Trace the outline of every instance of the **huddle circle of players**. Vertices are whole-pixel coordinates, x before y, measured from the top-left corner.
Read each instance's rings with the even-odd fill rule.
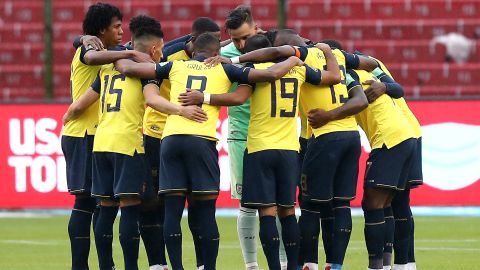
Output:
[[[188,224],[193,238],[198,269],[216,269],[220,237],[215,217],[216,201],[219,192],[220,172],[216,147],[216,126],[221,106],[229,106],[228,146],[233,198],[241,200],[237,228],[246,269],[257,269],[257,236],[259,236],[269,269],[319,269],[318,249],[320,230],[326,259],[324,269],[341,269],[352,230],[350,202],[355,196],[361,149],[358,124],[365,133],[372,148],[366,167],[362,205],[365,221],[364,231],[370,269],[416,269],[414,253],[414,223],[409,204],[410,189],[422,183],[420,126],[403,98],[403,90],[380,60],[358,53],[346,53],[335,39],[314,43],[289,30],[262,30],[257,28],[249,7],[240,6],[230,11],[224,24],[231,39],[220,42],[220,28],[211,18],[201,17],[193,22],[192,33],[165,43],[159,20],[143,15],[133,17],[128,25],[133,39],[122,47],[122,12],[110,4],[98,3],[89,7],[83,22],[84,35],[75,40],[76,51],[71,66],[71,90],[73,102],[63,118],[62,148],[66,159],[68,189],[75,199],[68,227],[73,270],[88,269],[90,231],[93,225],[99,269],[116,269],[112,256],[113,225],[120,207],[119,237],[126,270],[137,269],[140,235],[143,240],[151,270],[182,269],[182,233],[180,223],[186,202],[188,202]],[[297,221],[294,210],[298,185],[301,215]],[[297,135],[296,125],[298,113],[301,118],[301,135]]]

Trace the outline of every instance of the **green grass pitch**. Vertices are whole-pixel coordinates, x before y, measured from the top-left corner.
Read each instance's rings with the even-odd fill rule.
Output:
[[[0,269],[9,270],[44,270],[69,269],[70,263],[70,250],[67,232],[68,216],[55,216],[53,217],[18,218],[0,218]],[[418,269],[423,270],[438,270],[443,269],[464,270],[480,269],[480,218],[468,217],[416,217],[416,253]],[[221,236],[220,249],[217,270],[244,270],[243,262],[236,232],[236,219],[232,217],[228,218],[220,217],[218,221]],[[367,258],[363,235],[363,219],[355,216],[352,238],[348,249],[344,266],[345,270],[366,269]],[[193,246],[189,232],[184,220],[183,226],[184,240],[184,263],[185,269],[195,270],[194,261]],[[118,222],[115,226],[114,256],[118,269],[124,269],[118,237]],[[148,270],[146,255],[141,244],[139,263],[140,269]],[[97,269],[96,253],[92,242],[90,262],[90,269]],[[264,269],[268,269],[260,245],[259,247],[259,264]],[[320,259],[323,260],[323,251],[320,247]]]

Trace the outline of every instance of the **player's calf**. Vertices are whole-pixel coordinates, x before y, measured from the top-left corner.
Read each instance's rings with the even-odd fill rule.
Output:
[[[96,207],[96,200],[87,195],[84,196],[76,195],[74,204],[69,221],[68,230],[71,245],[72,263],[72,270],[88,269],[88,259],[90,248],[90,231],[93,213]]]
[[[139,196],[130,196],[126,197],[120,197],[120,201],[121,217],[119,226],[120,242],[122,249],[124,258],[125,270],[138,270],[138,264],[139,244],[140,240],[139,227],[140,205],[141,202]]]
[[[114,201],[110,199],[102,199],[100,203],[100,207],[96,226],[94,228],[95,244],[97,252],[99,263],[99,270],[111,270],[114,266],[112,259],[113,258],[112,253],[113,231],[113,225],[118,212],[118,202]]]

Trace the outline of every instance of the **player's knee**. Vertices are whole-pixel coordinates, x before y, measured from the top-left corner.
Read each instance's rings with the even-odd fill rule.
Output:
[[[335,209],[346,208],[350,208],[350,201],[348,200],[342,200],[334,199],[332,203],[333,204],[333,208]]]
[[[141,200],[139,196],[121,196],[120,199],[120,207],[124,207],[133,206],[141,204]]]
[[[275,206],[271,206],[267,207],[262,207],[258,209],[259,215],[260,217],[267,216],[276,216],[277,214],[277,207]]]
[[[293,207],[278,207],[277,212],[278,210],[278,216],[281,218],[287,217],[288,216],[295,215],[295,208]]]
[[[317,203],[312,203],[311,201],[307,200],[303,200],[301,203],[301,209],[302,211],[306,211],[311,212],[316,214],[320,214],[320,209]]]
[[[120,204],[116,201],[112,199],[106,198],[102,198],[100,202],[100,205],[106,207],[114,207],[119,205]]]
[[[87,212],[93,214],[94,211],[97,204],[95,199],[91,197],[77,196],[76,195],[73,209],[74,211],[77,210],[84,212]]]
[[[192,193],[190,201],[191,200],[201,201],[212,200],[216,200],[218,198],[218,194],[199,195],[193,195]]]

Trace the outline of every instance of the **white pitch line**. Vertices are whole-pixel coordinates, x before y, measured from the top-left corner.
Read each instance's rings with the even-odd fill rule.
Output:
[[[23,240],[0,240],[0,243],[14,244],[33,245],[59,245],[59,242],[57,241],[41,241]]]

